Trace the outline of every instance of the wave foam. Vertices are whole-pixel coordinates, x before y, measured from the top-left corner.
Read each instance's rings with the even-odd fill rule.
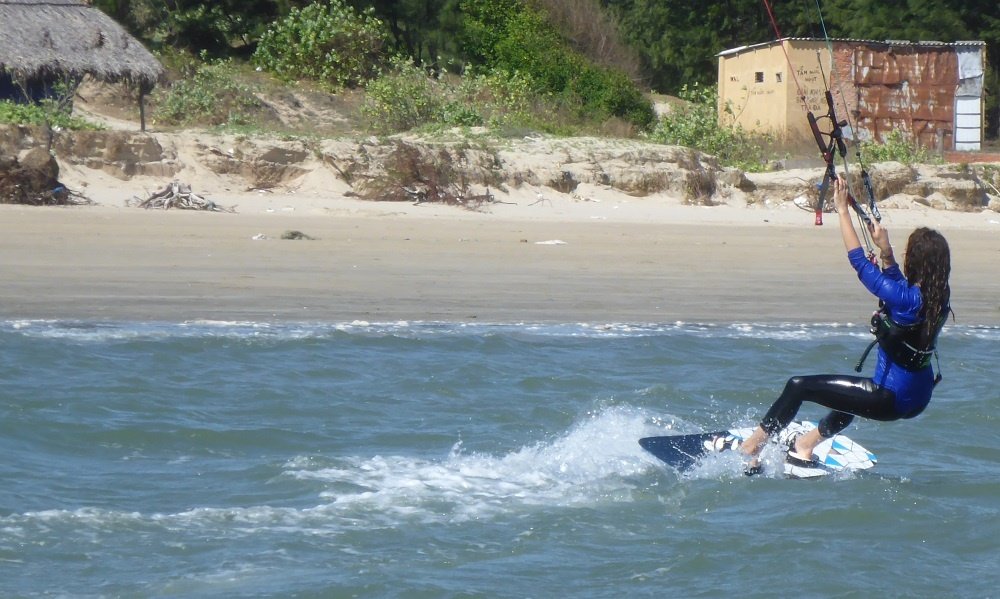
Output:
[[[554,338],[632,338],[674,335],[718,339],[808,340],[842,337],[868,337],[867,325],[839,323],[739,323],[717,324],[677,322],[671,323],[566,323],[562,324],[520,323],[505,324],[404,321],[375,323],[360,321],[336,323],[225,321],[191,321],[179,323],[73,321],[64,320],[0,320],[0,333],[33,338],[61,339],[81,343],[144,340],[195,339],[204,338],[293,340],[300,339],[325,338],[340,334],[376,337],[398,337],[412,339],[427,339],[451,336],[479,336],[500,334]],[[969,337],[988,340],[1000,340],[1000,327],[953,325],[946,328],[943,336]]]
[[[380,456],[352,459],[337,467],[310,468],[308,462],[294,461],[289,464],[289,475],[323,481],[332,487],[322,495],[331,501],[331,505],[359,511],[375,511],[409,517],[435,518],[441,515],[450,520],[464,520],[484,517],[532,506],[573,506],[592,505],[607,501],[628,501],[634,488],[628,479],[649,470],[650,462],[636,442],[639,437],[650,433],[650,425],[643,414],[634,410],[610,409],[589,416],[564,436],[548,443],[540,443],[500,456],[464,452],[461,443],[455,445],[447,457],[439,461],[400,456]]]
[[[540,442],[500,456],[465,452],[459,442],[439,461],[402,455],[321,459],[301,456],[286,463],[284,476],[319,481],[327,489],[320,493],[321,504],[308,508],[260,506],[240,507],[199,507],[173,514],[149,514],[93,508],[37,511],[0,517],[0,530],[5,535],[22,538],[40,530],[82,533],[97,531],[110,534],[153,526],[179,530],[225,529],[228,534],[251,534],[265,529],[288,528],[307,530],[314,534],[337,534],[351,529],[392,527],[404,522],[457,522],[494,517],[541,507],[580,507],[632,500],[634,492],[647,486],[634,478],[654,470],[655,460],[639,448],[637,438],[664,430],[638,409],[617,407],[590,414],[567,433],[549,442]]]

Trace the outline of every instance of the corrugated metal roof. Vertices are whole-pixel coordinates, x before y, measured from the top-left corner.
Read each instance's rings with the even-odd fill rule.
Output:
[[[943,46],[948,47],[971,46],[985,46],[985,41],[959,41],[951,42],[929,41],[891,40],[877,40],[850,38],[830,38],[830,42],[891,46],[903,46],[907,45],[918,46]],[[780,41],[795,41],[818,42],[826,43],[827,39],[800,37],[787,37],[780,40],[773,40],[750,45],[741,46],[719,52],[718,57],[738,54],[744,51],[757,49],[775,45]]]

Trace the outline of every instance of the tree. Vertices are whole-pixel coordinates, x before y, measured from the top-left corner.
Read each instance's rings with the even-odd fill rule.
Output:
[[[535,5],[548,16],[548,20],[559,32],[572,48],[588,58],[593,63],[625,72],[631,79],[638,82],[643,79],[637,51],[626,44],[621,33],[619,24],[610,11],[604,8],[598,0],[533,0]]]
[[[210,2],[194,0],[95,0],[93,4],[141,38],[155,44],[201,52],[217,57],[227,56],[235,52],[250,52],[268,24],[289,11],[293,4],[287,0],[218,0]]]
[[[341,0],[327,0],[312,4],[302,9],[293,9],[290,14],[272,25],[262,36],[253,57],[256,64],[285,79],[311,78],[332,89],[363,84],[377,74],[381,64],[387,62],[387,36],[383,22],[375,17],[372,8],[359,12]]]
[[[843,0],[834,0],[823,5],[823,14],[831,37],[848,37],[861,39],[882,40],[888,39],[918,41],[954,41],[958,39],[969,39],[970,33],[963,23],[957,11],[948,4],[953,0]]]
[[[374,9],[375,15],[387,24],[396,46],[416,63],[441,67],[440,61],[446,62],[458,57],[458,46],[457,39],[461,18],[459,7],[459,0],[377,0],[369,4]],[[360,3],[355,3],[356,7],[361,8]]]
[[[728,48],[766,41],[774,38],[762,4],[756,1],[734,0],[723,2],[707,3],[702,0],[675,0],[668,2],[657,0],[606,0],[606,6],[618,16],[623,34],[633,48],[639,48],[645,70],[651,75],[650,86],[660,92],[677,92],[682,86],[696,84],[709,85],[715,82],[717,70],[717,53]]]
[[[986,42],[988,63],[985,76],[986,96],[987,136],[994,138],[1000,136],[1000,89],[1000,4],[994,0],[952,0],[957,13],[971,35],[970,39],[977,39]]]
[[[963,40],[985,41],[987,45],[987,57],[996,57],[1000,51],[1000,4],[993,0],[853,0],[836,0],[827,4],[824,9],[831,36],[881,40],[890,39],[953,42]],[[995,59],[985,72],[987,137],[997,137],[1000,126],[1000,106],[997,95],[1000,78],[1000,66]]]

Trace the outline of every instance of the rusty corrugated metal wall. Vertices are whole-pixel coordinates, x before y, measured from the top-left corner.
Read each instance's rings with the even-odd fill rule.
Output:
[[[835,49],[835,69],[839,80],[854,83],[844,86],[845,100],[860,138],[881,141],[893,130],[900,130],[923,146],[935,150],[950,150],[955,148],[955,92],[959,82],[958,61],[954,49],[946,46],[897,45],[862,42],[839,42]]]
[[[848,119],[858,140],[884,142],[891,133],[897,132],[933,151],[977,151],[981,149],[984,127],[983,95],[986,58],[982,41],[970,41],[953,43],[858,40],[831,40],[832,44],[812,38],[789,38],[782,40],[733,49],[720,53],[720,98],[739,99],[748,110],[739,112],[738,124],[750,130],[769,130],[812,139],[804,122],[805,110],[826,113],[823,97],[829,81],[839,119]],[[772,74],[779,78],[785,68],[797,69],[792,73],[815,75],[814,81],[793,77],[785,82],[785,96],[796,86],[795,92],[806,99],[796,105],[750,104],[755,89],[752,83],[761,84]],[[762,58],[759,50],[772,48],[789,42],[789,52],[784,55],[788,67],[778,66],[778,59]],[[832,66],[827,50],[831,44],[833,48]],[[783,114],[774,114],[784,107],[788,110]],[[797,56],[793,65],[788,53]]]

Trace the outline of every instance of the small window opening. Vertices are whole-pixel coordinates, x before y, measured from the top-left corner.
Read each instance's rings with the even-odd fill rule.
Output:
[[[757,71],[759,72],[755,72],[755,83],[763,83],[764,81],[764,73],[761,71]]]

